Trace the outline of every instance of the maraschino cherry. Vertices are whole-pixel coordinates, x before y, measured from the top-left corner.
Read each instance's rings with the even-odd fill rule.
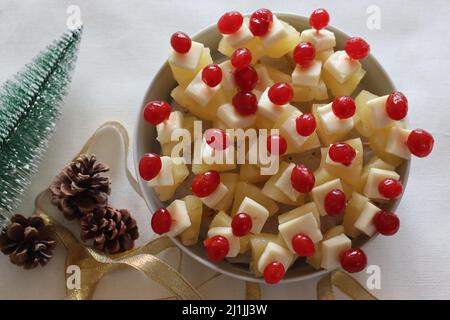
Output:
[[[303,41],[298,44],[294,49],[293,56],[295,62],[300,66],[305,68],[309,66],[315,58],[316,52],[314,45],[312,43]]]
[[[268,95],[269,99],[273,104],[278,105],[284,105],[288,103],[292,100],[293,96],[293,89],[288,83],[284,83],[280,82],[281,83],[276,83],[269,88]]]
[[[356,151],[353,147],[346,143],[342,142],[340,143],[335,143],[330,146],[329,149],[328,153],[330,158],[335,162],[341,163],[345,166],[349,166],[352,162],[356,156]]]
[[[258,108],[257,102],[258,102],[256,97],[255,94],[250,91],[241,91],[237,93],[236,93],[233,98],[232,100],[232,104],[236,111],[238,113],[243,116],[248,116],[252,115],[256,113]]]
[[[301,193],[306,193],[310,192],[313,188],[315,183],[315,177],[313,173],[310,169],[305,166],[301,164],[299,164],[294,167],[291,173],[291,183],[294,189]]]
[[[235,236],[240,237],[244,236],[250,233],[250,231],[252,228],[252,223],[253,225],[252,218],[246,213],[237,213],[233,218],[231,224],[232,231]]]
[[[386,103],[386,111],[389,117],[394,120],[398,121],[403,119],[406,117],[408,110],[408,101],[405,95],[402,93],[398,91],[394,91],[389,95],[387,100]]]
[[[214,261],[219,261],[224,259],[228,253],[229,251],[229,244],[228,239],[222,236],[218,235],[211,238],[204,240],[203,243],[205,247],[208,258]]]
[[[306,257],[314,255],[315,251],[314,243],[312,241],[309,237],[303,234],[296,234],[292,239],[292,246],[297,255],[301,257]]]
[[[351,97],[347,96],[341,96],[335,98],[332,103],[332,110],[335,116],[340,119],[349,119],[349,118],[353,117],[356,111],[356,105],[354,101]]]
[[[216,190],[220,183],[220,176],[218,172],[213,170],[211,170],[204,173],[196,175],[192,182],[191,188],[193,194],[201,198],[206,197],[213,193]]]
[[[189,36],[186,33],[179,31],[177,32],[176,32],[171,36],[171,40],[170,40],[172,48],[178,53],[182,54],[186,53],[190,50],[192,43],[192,41]]]
[[[170,212],[165,208],[160,208],[154,212],[151,219],[151,226],[154,232],[160,235],[161,235],[170,231],[170,228],[172,224],[172,218]]]
[[[232,34],[238,32],[241,27],[243,23],[243,18],[242,14],[236,11],[232,11],[230,12],[226,12],[219,20],[217,24],[217,26],[219,30],[222,34]]]
[[[284,277],[285,273],[285,269],[283,264],[277,261],[273,261],[266,266],[263,273],[266,283],[271,284],[275,284],[277,283]]]
[[[156,154],[152,153],[147,153],[142,156],[139,163],[139,171],[141,178],[145,180],[145,181],[149,181],[156,177],[159,173],[161,170],[162,166],[162,162],[160,156]]]
[[[267,149],[269,154],[277,156],[282,156],[280,155],[286,154],[285,153],[287,149],[287,143],[284,137],[278,134],[272,134],[267,137]]]
[[[268,33],[269,30],[273,22],[273,16],[272,12],[268,9],[267,9],[261,8],[263,9],[259,9],[252,13],[252,14],[249,21],[249,28],[253,35],[256,36],[263,36]]]
[[[243,68],[251,64],[252,59],[252,55],[249,49],[245,48],[237,48],[233,53],[230,59],[232,65],[237,69]]]
[[[388,236],[394,235],[399,229],[400,225],[400,221],[397,215],[391,212],[390,212],[382,210],[375,214],[375,215],[373,219],[373,222],[378,232],[383,235]]]
[[[324,202],[324,206],[326,213],[330,216],[336,216],[342,214],[346,206],[346,199],[345,195],[343,191],[339,189],[332,189],[325,197]]]
[[[363,59],[369,55],[370,51],[370,46],[364,39],[357,37],[352,37],[347,40],[345,44],[344,49],[349,57],[355,60],[359,60]]]
[[[205,131],[205,139],[208,145],[212,148],[219,151],[227,149],[229,147],[230,141],[229,137],[224,130],[217,128],[212,128]]]
[[[434,144],[434,139],[432,135],[426,131],[421,129],[415,129],[410,132],[407,139],[407,146],[410,152],[414,155],[418,157],[425,157],[429,155],[432,151]]]
[[[157,125],[169,119],[171,112],[171,107],[167,102],[163,101],[150,101],[152,102],[147,103],[144,109],[143,115],[145,120],[151,124],[153,125]]]
[[[247,65],[247,66],[237,69],[234,72],[234,79],[236,84],[240,89],[245,91],[249,91],[253,90],[256,86],[258,79],[258,75],[256,71],[251,65]]]
[[[399,197],[402,193],[403,189],[402,183],[400,181],[393,179],[387,178],[389,179],[385,179],[379,183],[378,188],[379,193],[384,197],[390,199],[395,199]]]
[[[304,137],[307,137],[314,133],[316,129],[316,121],[314,115],[309,113],[305,113],[296,118],[296,130],[298,134]]]
[[[222,80],[222,71],[220,67],[216,64],[211,64],[203,68],[202,73],[202,79],[205,84],[210,87],[213,88],[220,84]]]
[[[318,31],[324,28],[329,24],[330,18],[329,14],[328,13],[325,9],[321,8],[314,10],[310,16],[309,22],[312,28],[316,29]]]
[[[362,250],[358,248],[351,248],[353,249],[344,250],[346,251],[342,252],[340,257],[341,259],[341,265],[344,270],[350,273],[355,273],[364,270],[367,265],[367,257],[363,250]]]

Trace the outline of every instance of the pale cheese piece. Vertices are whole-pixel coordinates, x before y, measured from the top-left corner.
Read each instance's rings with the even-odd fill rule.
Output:
[[[261,36],[260,37],[264,47],[267,48],[271,47],[273,45],[277,42],[287,37],[289,35],[288,34],[285,27],[282,23],[276,16],[277,15],[273,15],[273,21],[269,30],[265,35]]]
[[[332,49],[327,49],[325,50],[321,50],[323,51],[316,52],[316,59],[322,61],[324,64],[328,58],[334,53],[334,50]]]
[[[384,96],[369,100],[366,105],[366,107],[370,112],[371,118],[371,124],[373,128],[378,129],[383,128],[388,126],[392,126],[396,124],[396,121],[391,119],[388,115],[386,109],[386,103],[389,96],[386,95]]]
[[[192,41],[190,50],[186,53],[179,53],[172,49],[170,50],[168,60],[172,65],[187,70],[194,71],[197,67],[203,53],[204,45],[198,42]]]
[[[336,51],[327,59],[323,67],[334,77],[336,81],[342,84],[346,81],[353,75],[359,71],[362,67],[360,62],[358,60],[354,60],[349,57],[345,51]]]
[[[334,269],[340,267],[340,257],[342,252],[351,248],[351,239],[344,234],[340,234],[322,242],[322,256],[321,267],[325,269]]]
[[[273,242],[269,242],[266,246],[257,263],[257,267],[259,272],[264,273],[264,269],[265,269],[267,265],[273,262],[278,262],[283,265],[285,270],[288,270],[293,261],[293,256],[291,252],[285,248]]]
[[[244,21],[240,29],[236,32],[232,34],[226,35],[223,36],[225,41],[233,48],[236,49],[240,47],[245,47],[245,44],[253,38],[253,35],[250,30],[246,22],[247,21]]]
[[[313,188],[311,192],[312,199],[313,199],[319,211],[322,216],[326,216],[328,214],[327,213],[324,206],[324,202],[325,198],[329,192],[335,189],[339,189],[339,190],[343,191],[343,187],[341,182],[340,179],[336,179],[329,181]]]
[[[332,103],[328,104],[317,108],[317,114],[321,119],[324,128],[328,134],[336,134],[345,132],[349,132],[354,126],[354,121],[352,117],[345,119],[341,119],[337,117],[334,113],[332,109]]]
[[[200,71],[195,77],[192,81],[187,87],[185,91],[185,94],[190,97],[201,106],[205,107],[211,100],[221,89],[223,85],[219,84],[214,87],[210,87],[202,81],[202,71]]]
[[[228,193],[228,189],[221,181],[216,189],[216,190],[209,195],[205,197],[200,198],[203,203],[207,206],[211,208],[218,204],[226,195]]]
[[[386,179],[390,179],[399,180],[400,176],[397,172],[393,171],[376,168],[370,168],[369,173],[368,171],[367,181],[364,188],[363,193],[368,197],[372,199],[382,199],[387,200],[389,199],[384,197],[378,192],[378,187],[381,182]]]
[[[165,186],[170,186],[174,185],[174,180],[172,168],[173,167],[173,163],[171,157],[167,156],[162,156],[161,158],[160,156],[162,166],[160,171],[157,176],[147,182],[148,186],[152,187]]]
[[[376,233],[376,228],[373,222],[374,217],[377,213],[381,211],[381,209],[369,202],[367,202],[364,206],[362,211],[355,223],[354,226],[365,234],[370,237],[371,236]]]
[[[316,52],[327,50],[332,50],[336,45],[336,39],[334,33],[328,30],[324,29],[320,30],[311,29],[307,29],[301,32],[300,39],[301,42],[305,41],[309,42],[315,46]]]
[[[322,66],[322,62],[318,60],[313,60],[309,66],[304,67],[297,65],[294,70],[292,74],[292,82],[294,86],[317,87],[319,84]]]
[[[275,187],[279,189],[282,192],[292,201],[297,201],[300,195],[300,191],[299,193],[293,186],[291,182],[291,176],[292,172],[295,167],[295,163],[291,163],[283,172],[275,183]]]
[[[292,242],[293,237],[299,234],[305,235],[310,238],[313,243],[316,243],[322,240],[323,237],[314,214],[311,212],[297,218],[290,220],[279,225],[278,229],[281,235],[285,241],[289,249],[293,254],[296,251],[293,249]]]
[[[265,65],[261,64],[257,64],[254,68],[257,73],[258,77],[258,81],[256,87],[258,90],[262,91],[266,90],[266,88],[271,86],[275,83],[274,82],[270,76],[269,72]]]
[[[239,254],[240,250],[240,238],[233,235],[231,227],[214,227],[216,228],[212,228],[208,231],[207,238],[211,238],[215,236],[221,236],[227,239],[228,240],[229,248],[228,255],[227,253],[226,257],[235,257]]]
[[[254,235],[260,233],[269,216],[269,211],[264,207],[257,202],[252,199],[248,197],[245,197],[240,205],[237,213],[246,213],[251,217],[252,221],[252,227],[251,231]]]
[[[386,152],[407,160],[411,158],[411,154],[407,145],[408,137],[412,130],[402,128],[397,126],[393,126],[390,130],[385,149]]]
[[[156,125],[157,135],[157,140],[162,144],[172,142],[171,136],[173,132],[177,129],[178,129],[182,128],[183,122],[183,114],[179,111],[172,111],[168,119],[160,124]]]
[[[166,209],[170,214],[172,221],[169,232],[168,231],[167,235],[172,236],[176,236],[178,235],[191,226],[191,222],[185,202],[181,200],[174,200]]]
[[[236,88],[236,86],[234,78],[234,73],[235,69],[230,60],[227,60],[218,65],[222,71],[222,88],[226,91],[231,91]]]
[[[285,110],[285,108],[284,107],[288,104],[284,105],[277,105],[271,102],[271,101],[268,95],[270,88],[266,88],[264,92],[261,95],[258,102],[258,109],[257,113],[268,119],[269,119],[273,120],[278,118]]]
[[[294,111],[288,119],[284,122],[280,128],[280,133],[282,136],[287,138],[291,143],[295,145],[296,148],[300,148],[306,141],[310,136],[303,136],[298,133],[296,127],[296,120],[302,113],[299,111]]]
[[[255,123],[256,119],[256,114],[245,116],[240,115],[235,109],[233,105],[229,103],[219,106],[217,113],[217,117],[229,128],[246,128],[251,126]]]

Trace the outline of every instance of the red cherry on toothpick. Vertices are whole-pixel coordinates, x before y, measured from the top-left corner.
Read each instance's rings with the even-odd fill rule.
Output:
[[[305,113],[296,118],[296,130],[298,134],[304,137],[307,137],[314,133],[316,129],[316,122],[315,118],[313,114]]]
[[[360,272],[360,271],[364,270],[367,265],[367,257],[363,250],[362,250],[358,248],[351,248],[353,249],[344,250],[346,251],[342,252],[340,257],[341,259],[341,265],[344,270],[350,273]]]
[[[312,43],[303,41],[303,42],[299,43],[294,49],[293,56],[295,62],[302,67],[308,67],[315,58],[316,52],[314,45]]]
[[[205,197],[210,195],[216,190],[220,183],[220,176],[218,172],[213,170],[211,170],[204,173],[198,175],[194,177],[191,187],[193,194],[199,197]]]
[[[153,125],[157,125],[169,119],[171,112],[171,107],[167,102],[163,101],[152,101],[148,103],[147,103],[144,109],[144,114],[143,112],[144,119],[148,122]]]
[[[171,36],[171,40],[170,40],[172,48],[177,52],[181,54],[187,53],[190,49],[192,44],[192,40],[190,38],[186,33],[179,31],[177,32],[176,32]]]
[[[306,257],[314,255],[315,251],[314,243],[312,241],[308,236],[301,234],[296,234],[292,239],[292,246],[297,255],[301,257]]]
[[[202,79],[205,84],[210,87],[215,87],[221,83],[222,79],[222,71],[220,67],[216,64],[211,64],[203,68],[202,73]]]
[[[366,41],[361,38],[357,37],[352,37],[347,40],[345,44],[344,49],[350,58],[357,60],[363,59],[369,55],[370,51],[370,46]]]
[[[269,30],[272,24],[273,20],[273,15],[271,11],[267,9],[261,8],[263,9],[259,9],[252,13],[252,14],[249,21],[249,28],[253,35],[256,36],[264,36]]]
[[[275,84],[271,86],[268,92],[268,96],[270,100],[273,104],[280,105],[284,105],[290,102],[293,97],[293,90],[291,86],[287,83],[275,83]]]
[[[379,183],[378,188],[379,193],[384,197],[390,199],[395,199],[399,197],[402,193],[403,189],[402,183],[400,181],[388,178],[389,179],[385,179]]]
[[[356,151],[353,147],[346,143],[333,143],[329,148],[329,149],[328,153],[330,158],[334,161],[342,164],[346,166],[349,166],[352,162],[356,156]]]
[[[399,229],[400,225],[400,221],[397,215],[391,212],[386,211],[382,210],[375,214],[373,221],[375,227],[380,234],[387,236],[394,235]]]
[[[270,263],[265,267],[265,268],[263,273],[266,283],[271,284],[275,284],[277,283],[284,277],[285,273],[285,269],[283,264],[279,262],[275,261]]]
[[[230,143],[229,138],[229,137],[224,130],[216,128],[212,128],[205,131],[205,139],[208,145],[212,148],[219,151],[227,149]]]
[[[347,119],[353,117],[355,113],[356,109],[356,105],[354,101],[351,97],[347,96],[339,96],[341,97],[336,97],[333,101],[332,106],[332,110],[335,116],[339,118],[340,119]]]
[[[218,235],[211,238],[204,240],[203,243],[205,247],[208,258],[214,261],[219,261],[224,259],[228,253],[229,251],[229,244],[228,239],[222,236]]]
[[[241,91],[234,95],[234,96],[232,100],[232,104],[237,112],[241,115],[244,116],[248,116],[252,115],[256,113],[258,108],[257,103],[257,99],[255,95],[250,91]]]
[[[432,135],[426,131],[421,129],[412,130],[408,136],[407,143],[408,148],[411,153],[418,157],[425,157],[429,155],[432,151],[434,143],[434,139]]]
[[[322,8],[314,10],[310,16],[309,22],[312,28],[317,29],[315,30],[320,30],[324,28],[329,24],[330,18],[329,14],[328,13],[325,9]]]
[[[219,30],[222,34],[232,34],[237,32],[241,27],[243,23],[243,18],[242,14],[236,11],[230,11],[232,12],[228,12],[221,16],[221,17],[218,21],[217,26]]]
[[[153,213],[151,220],[151,226],[154,232],[160,235],[161,235],[170,231],[170,229],[172,222],[172,218],[170,213],[167,209],[163,208],[160,208]]]
[[[230,59],[231,60],[231,64],[237,69],[243,68],[251,64],[252,59],[252,55],[249,49],[245,48],[237,48],[233,53]]]
[[[147,181],[151,180],[157,176],[161,170],[162,166],[162,162],[160,156],[156,154],[152,153],[147,153],[142,156],[139,163],[139,171],[141,178]]]
[[[235,70],[234,75],[234,79],[236,84],[241,90],[250,91],[254,89],[257,83],[258,79],[258,75],[256,71],[252,66],[248,65],[246,66]]]
[[[300,164],[301,165],[296,165],[293,169],[291,173],[291,183],[294,189],[301,193],[306,193],[310,192],[313,188],[315,183],[315,177],[312,171],[304,165]]]
[[[233,218],[231,224],[232,231],[235,236],[240,237],[244,236],[250,233],[250,231],[252,228],[252,218],[246,213],[237,213]]]
[[[272,134],[267,137],[267,149],[269,153],[277,156],[282,155],[286,152],[287,148],[287,143],[285,139],[285,138],[280,135],[276,134]]]
[[[394,120],[398,121],[403,119],[406,117],[408,110],[408,101],[405,95],[402,93],[398,91],[394,91],[389,95],[387,100],[386,103],[386,111],[389,117]]]
[[[327,214],[331,216],[336,216],[342,214],[346,206],[346,199],[345,195],[343,191],[339,189],[332,189],[326,196],[324,200],[324,207]]]

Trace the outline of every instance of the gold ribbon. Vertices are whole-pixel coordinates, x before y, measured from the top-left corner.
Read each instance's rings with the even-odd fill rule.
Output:
[[[66,271],[68,266],[74,265],[80,267],[80,288],[69,289],[66,285],[66,299],[92,299],[99,281],[109,272],[127,267],[131,267],[143,273],[150,279],[171,291],[174,295],[161,299],[179,299],[198,300],[202,299],[197,289],[221,275],[220,273],[216,273],[196,287],[192,286],[181,274],[182,253],[180,250],[180,258],[177,270],[162,260],[155,256],[165,250],[176,246],[169,237],[161,237],[151,241],[144,246],[119,254],[108,256],[84,245],[66,228],[49,216],[45,209],[45,204],[49,205],[51,197],[50,191],[47,189],[39,194],[35,200],[35,213],[45,219],[48,223],[55,224],[56,235],[67,250],[66,263]],[[321,300],[329,300],[334,299],[333,286],[337,287],[353,299],[376,299],[352,277],[342,272],[338,271],[329,274],[320,280],[317,285],[317,298]],[[99,134],[104,128],[111,128],[119,134],[124,146],[124,167],[127,178],[131,186],[138,195],[142,198],[142,193],[136,180],[130,171],[128,165],[129,137],[126,129],[118,122],[113,121],[102,124],[86,142],[74,159],[85,153],[89,153]],[[261,290],[258,283],[250,282],[245,282],[245,296],[247,300],[261,300]],[[71,275],[65,273],[66,283]]]

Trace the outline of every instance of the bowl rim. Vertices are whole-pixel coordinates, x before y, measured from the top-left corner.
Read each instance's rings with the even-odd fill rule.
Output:
[[[250,282],[265,284],[264,279],[249,275],[248,276],[231,272],[230,270],[226,269],[219,263],[212,262],[197,255],[181,243],[176,237],[168,236],[182,252],[186,254],[191,258],[214,271],[231,277],[237,279]],[[146,187],[145,182],[139,178],[139,166],[140,154],[138,154],[137,142],[139,138],[139,125],[135,125],[133,131],[133,161],[136,175],[141,192]],[[328,274],[340,268],[332,269],[321,269],[309,274],[290,277],[282,279],[278,284],[284,284],[297,282],[315,278]],[[146,98],[151,90],[156,84],[159,77],[168,66],[167,59],[160,67],[153,77],[145,93],[137,118],[136,124],[142,121],[142,112],[146,103]],[[395,90],[397,89],[389,75],[372,53],[370,53],[371,62],[385,77],[388,81],[387,84]],[[309,19],[308,17],[298,14],[279,11],[271,11],[284,21],[285,18],[294,19]],[[193,35],[191,39],[195,40],[216,27],[216,24],[210,24]],[[402,179],[404,190],[406,187],[409,175],[411,160],[405,160],[405,173]],[[327,29],[345,38],[349,38],[351,36],[332,25],[328,25]],[[144,191],[142,195],[151,214],[152,211],[151,202]],[[404,194],[392,204],[392,209],[396,210]],[[377,237],[378,232],[363,243],[366,245]],[[244,16],[250,16],[247,12]]]

